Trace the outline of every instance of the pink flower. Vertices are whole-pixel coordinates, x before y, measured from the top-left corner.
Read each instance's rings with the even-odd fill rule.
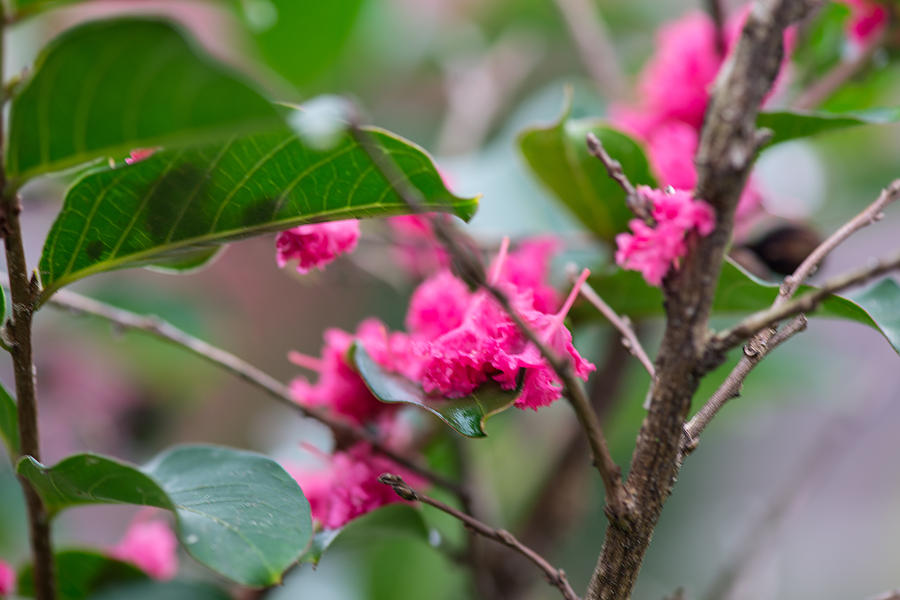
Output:
[[[156,148],[139,148],[131,151],[129,157],[124,158],[124,162],[129,165],[142,161],[149,157],[159,150]]]
[[[851,16],[846,28],[852,40],[861,45],[865,45],[880,36],[888,24],[890,15],[888,9],[883,4],[870,0],[842,0],[851,8]]]
[[[553,312],[558,305],[559,301],[558,293],[548,282],[550,266],[553,256],[561,250],[561,243],[555,238],[548,236],[542,236],[525,240],[519,243],[516,249],[508,254],[497,274],[497,281],[512,284],[518,292],[531,291],[534,309],[543,312]]]
[[[119,560],[133,563],[152,577],[159,580],[169,580],[175,576],[178,566],[176,553],[177,543],[175,536],[171,529],[165,522],[157,520],[143,521],[138,518],[130,526],[122,540],[110,551],[110,555]]]
[[[629,223],[633,233],[623,233],[616,236],[617,247],[616,262],[624,268],[640,271],[649,284],[659,286],[672,265],[687,253],[686,239],[689,232],[696,229],[701,236],[709,235],[715,226],[715,216],[711,207],[702,201],[693,199],[690,192],[679,190],[669,193],[639,185],[638,190],[653,206],[652,215],[656,223],[652,228],[639,219],[634,219]]]
[[[471,300],[471,294],[465,283],[456,277],[445,268],[427,279],[417,287],[411,298],[406,318],[406,326],[412,336],[420,338],[433,339],[459,326],[467,307]]]
[[[393,251],[396,261],[415,277],[425,276],[439,269],[448,267],[450,263],[449,255],[437,239],[430,221],[431,218],[447,218],[446,215],[431,214],[427,215],[412,215],[392,217],[387,219],[387,223],[392,231],[394,243]]]
[[[318,521],[327,529],[337,529],[354,519],[382,506],[401,501],[391,488],[377,481],[380,474],[389,473],[398,474],[413,486],[422,486],[422,479],[410,473],[389,459],[374,453],[368,444],[359,443],[344,451],[340,451],[327,458],[328,462],[326,469],[308,470],[288,469],[303,491],[310,504],[313,518]]]
[[[341,254],[352,251],[356,246],[360,235],[358,219],[347,220],[299,226],[279,233],[276,239],[276,257],[279,267],[284,267],[289,261],[298,260],[297,271],[303,275],[314,268],[322,269]]]
[[[0,596],[14,594],[16,587],[16,573],[10,564],[0,559]]]

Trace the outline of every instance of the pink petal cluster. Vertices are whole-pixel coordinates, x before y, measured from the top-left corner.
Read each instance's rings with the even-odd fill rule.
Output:
[[[129,156],[124,159],[124,162],[129,165],[142,161],[151,156],[159,149],[157,148],[138,148],[140,149],[135,149],[130,152]]]
[[[423,485],[422,479],[407,471],[389,459],[372,452],[370,445],[359,443],[344,451],[339,451],[327,458],[328,463],[325,468],[316,470],[301,470],[288,467],[288,471],[294,476],[310,503],[312,517],[328,530],[341,527],[351,520],[385,505],[402,501],[390,487],[378,482],[378,476],[384,473],[398,474],[414,487]]]
[[[394,244],[393,251],[396,261],[408,272],[414,277],[422,277],[434,272],[439,269],[448,267],[450,263],[449,255],[437,239],[429,218],[447,218],[447,215],[428,214],[430,215],[412,215],[393,217],[386,220],[392,232]]]
[[[284,267],[289,261],[297,260],[297,272],[304,274],[315,268],[322,269],[340,255],[352,251],[356,247],[360,234],[358,220],[353,219],[300,226],[279,233],[276,239],[276,257],[279,267]]]
[[[637,106],[614,105],[610,111],[613,123],[646,143],[650,163],[661,185],[690,190],[695,186],[697,175],[693,159],[698,148],[699,134],[709,99],[710,88],[727,55],[736,43],[748,11],[744,9],[729,19],[724,31],[725,51],[724,55],[717,49],[715,24],[706,13],[694,12],[663,26],[657,33],[656,51],[641,73],[638,85],[641,103]],[[739,223],[755,215],[762,203],[758,189],[751,177],[742,195],[736,217]],[[794,34],[791,29],[785,36],[786,47],[792,47]],[[778,88],[784,78],[787,51],[781,74],[774,87]]]
[[[888,8],[882,3],[871,0],[842,0],[851,8],[851,15],[847,27],[848,34],[853,41],[863,46],[878,38],[888,25],[890,14]]]
[[[652,214],[655,224],[652,228],[640,219],[634,219],[629,223],[632,233],[621,233],[616,238],[617,247],[616,261],[621,267],[641,272],[649,284],[659,286],[671,267],[687,253],[687,234],[693,230],[704,236],[710,234],[715,225],[715,216],[711,207],[703,201],[693,199],[691,192],[682,190],[665,191],[652,189],[646,186],[638,186],[638,193],[653,204]]]
[[[110,551],[110,555],[119,560],[133,563],[153,578],[160,580],[170,580],[175,576],[178,566],[176,551],[177,547],[177,541],[171,529],[165,522],[158,520],[143,520],[139,518],[130,525],[122,540]]]
[[[0,596],[9,595],[14,594],[16,587],[16,572],[10,564],[0,559]]]

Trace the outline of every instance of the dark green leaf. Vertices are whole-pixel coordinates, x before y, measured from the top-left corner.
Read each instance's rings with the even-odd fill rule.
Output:
[[[409,207],[397,196],[366,153],[349,134],[344,134],[335,147],[325,151],[308,147],[288,129],[275,133],[233,138],[224,145],[161,152],[135,164],[97,171],[81,179],[68,191],[63,209],[47,237],[40,264],[45,299],[60,287],[90,274],[132,266],[158,264],[162,260],[182,260],[226,242],[265,232],[287,229],[300,224],[349,218],[409,213]],[[373,137],[392,157],[409,182],[421,192],[429,210],[451,210],[464,219],[472,217],[478,200],[458,198],[447,190],[429,156],[420,148],[383,130],[370,130]]]
[[[350,349],[351,358],[358,372],[374,396],[382,402],[408,404],[422,408],[436,416],[458,432],[468,437],[486,437],[485,421],[490,417],[511,407],[521,392],[521,389],[504,390],[495,382],[487,382],[469,396],[456,399],[429,396],[415,383],[399,375],[387,372],[378,365],[358,342]]]
[[[182,446],[165,453],[142,469],[112,459],[90,454],[74,455],[48,469],[30,457],[22,458],[16,470],[32,483],[51,513],[79,504],[120,503],[156,506],[172,510],[176,516],[178,537],[187,551],[200,562],[239,583],[259,586],[277,584],[282,573],[299,555],[311,536],[309,506],[296,483],[277,463],[261,455],[227,448],[206,446]]]
[[[166,582],[152,581],[144,581],[107,587],[98,593],[91,595],[89,600],[231,600],[232,596],[221,589],[211,584],[200,582],[170,581]]]
[[[626,206],[624,192],[608,175],[602,163],[589,153],[585,141],[588,131],[596,134],[610,155],[621,163],[624,171],[634,184],[655,185],[647,159],[640,145],[630,137],[605,125],[603,121],[593,119],[571,120],[567,109],[558,122],[548,127],[537,127],[525,130],[519,137],[519,146],[531,169],[546,187],[581,221],[584,226],[604,240],[611,242],[616,234],[625,230],[632,215]]]
[[[301,88],[314,80],[339,58],[359,15],[364,0],[330,0],[326,2],[306,2],[294,0],[235,0],[242,20],[247,26],[266,64],[284,78]]]
[[[394,537],[404,537],[428,541],[429,529],[419,509],[407,504],[397,503],[384,506],[352,521],[340,529],[321,531],[315,534],[309,547],[300,558],[300,562],[317,564],[325,551],[332,547],[343,547],[362,546],[378,540]]]
[[[900,287],[893,279],[886,279],[861,293],[829,296],[811,316],[835,318],[855,321],[874,328],[884,336],[896,351],[900,354]],[[633,319],[640,319],[663,315],[662,295],[659,289],[646,284],[640,274],[632,271],[618,270],[610,275],[596,274],[589,279],[589,283],[614,310]],[[713,309],[714,314],[744,314],[769,308],[777,294],[778,285],[763,281],[747,273],[729,260],[724,264],[714,300]],[[574,313],[574,319],[602,318],[591,306],[580,305]],[[813,286],[804,285],[799,288],[797,295],[814,290]]]
[[[900,107],[871,109],[845,113],[810,112],[788,111],[762,112],[757,116],[757,127],[771,129],[774,134],[767,146],[800,138],[808,137],[827,132],[853,127],[872,124],[886,124],[900,121]]]
[[[58,552],[54,555],[58,593],[58,600],[85,600],[92,597],[92,593],[106,586],[124,582],[146,581],[148,577],[143,571],[134,565],[114,559],[97,551],[72,549]],[[33,568],[29,563],[18,575],[18,595],[25,597],[34,597]]]
[[[18,429],[18,423],[17,406],[15,401],[7,391],[4,386],[0,385],[0,434],[11,458],[15,458],[19,455],[20,441]]]
[[[7,168],[9,177],[18,183],[42,173],[64,169],[101,157],[118,156],[136,148],[210,142],[229,136],[277,127],[281,121],[273,105],[189,42],[180,30],[163,21],[131,18],[87,23],[67,31],[51,43],[37,60],[34,75],[12,101]]]

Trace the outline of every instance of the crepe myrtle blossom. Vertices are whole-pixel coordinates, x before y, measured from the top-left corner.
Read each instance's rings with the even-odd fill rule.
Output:
[[[16,572],[10,564],[0,559],[0,596],[10,595],[15,592],[16,584]]]
[[[412,485],[421,486],[425,484],[422,479],[384,456],[374,453],[370,445],[361,442],[344,451],[339,451],[330,456],[316,452],[324,463],[323,467],[312,469],[301,469],[286,464],[286,469],[299,484],[310,504],[312,517],[326,529],[337,529],[356,518],[385,505],[402,501],[390,487],[379,483],[378,476],[387,472],[399,474]]]
[[[345,220],[299,226],[279,233],[276,239],[276,259],[279,267],[283,267],[289,262],[297,260],[297,271],[304,275],[314,268],[322,269],[340,255],[350,252],[356,248],[360,234],[358,219]]]
[[[447,276],[423,284],[447,286],[457,303],[466,305],[456,325],[449,329],[446,323],[441,334],[432,340],[414,341],[414,347],[423,358],[420,381],[425,391],[451,397],[463,397],[490,380],[498,382],[503,389],[513,389],[522,383],[522,392],[515,404],[520,408],[536,408],[548,405],[561,397],[562,386],[536,347],[523,336],[514,322],[488,291],[478,290],[466,296],[460,294],[460,288]],[[573,360],[576,374],[584,380],[595,367],[580,356],[572,344],[571,335],[563,323],[587,274],[586,270],[558,312],[549,314],[535,308],[533,289],[527,287],[517,288],[513,283],[500,279],[507,257],[508,240],[505,240],[497,259],[490,269],[489,282],[500,289],[510,298],[513,308],[552,350]]]
[[[147,520],[142,512],[129,527],[123,538],[110,552],[111,556],[119,560],[132,563],[137,566],[151,577],[161,581],[173,579],[177,571],[178,565],[176,552],[177,548],[177,541],[173,532],[167,523],[161,520]]]
[[[450,263],[450,255],[438,240],[431,223],[432,218],[449,219],[447,214],[428,213],[423,215],[410,215],[391,217],[386,220],[392,234],[393,242],[392,252],[397,263],[401,265],[410,275],[416,278],[426,276],[442,268],[448,267]]]
[[[888,25],[890,17],[889,9],[882,3],[871,0],[843,0],[850,7],[851,13],[847,26],[847,32],[852,41],[861,46],[867,45],[878,38]]]
[[[617,250],[615,258],[617,263],[624,268],[639,271],[650,285],[658,286],[674,264],[677,268],[678,261],[687,253],[687,235],[694,230],[704,237],[713,231],[715,224],[715,216],[711,207],[703,201],[693,199],[691,192],[670,188],[664,191],[638,185],[637,192],[652,204],[652,214],[655,224],[651,226],[639,219],[632,219],[629,224],[633,233],[623,233],[616,236]]]

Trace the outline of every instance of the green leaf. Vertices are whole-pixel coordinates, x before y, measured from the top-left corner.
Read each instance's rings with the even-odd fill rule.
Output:
[[[221,589],[211,584],[202,582],[170,581],[165,582],[153,581],[142,581],[108,587],[99,592],[90,596],[90,600],[232,600],[232,596]]]
[[[900,106],[891,108],[879,108],[843,113],[786,111],[763,112],[758,115],[756,127],[769,129],[773,131],[773,136],[766,146],[837,130],[864,125],[894,123],[900,121]]]
[[[325,551],[332,547],[343,547],[364,546],[374,541],[395,537],[411,538],[427,541],[429,537],[429,529],[419,509],[407,504],[397,503],[384,506],[350,522],[341,528],[333,530],[324,530],[315,534],[310,545],[298,561],[304,563],[318,564]]]
[[[43,173],[69,168],[98,158],[120,155],[139,147],[171,146],[215,141],[225,137],[277,127],[281,121],[274,106],[234,75],[188,41],[180,29],[160,20],[128,18],[87,23],[67,31],[50,43],[36,62],[33,76],[12,101],[7,169],[9,177],[17,184]]]
[[[28,456],[19,461],[16,471],[32,483],[51,514],[73,505],[118,503],[146,505],[169,509],[175,512],[179,541],[195,559],[232,580],[245,585],[266,586],[279,582],[282,573],[300,554],[312,535],[309,506],[294,480],[274,461],[255,453],[213,446],[181,446],[162,454],[142,469],[113,459],[91,454],[73,455],[49,469]]]
[[[376,363],[357,340],[350,351],[350,357],[358,372],[373,395],[382,402],[407,404],[421,408],[433,414],[462,435],[475,438],[486,437],[485,422],[488,418],[511,407],[521,392],[521,388],[503,391],[497,383],[492,381],[484,384],[469,396],[456,399],[430,396],[423,391],[419,385],[397,374],[387,372]]]
[[[302,88],[323,74],[339,57],[347,42],[360,14],[363,0],[330,0],[326,2],[315,2],[291,0],[235,0],[240,15],[266,64],[284,78],[295,85]]]
[[[327,150],[311,148],[287,128],[279,132],[234,138],[223,145],[160,152],[135,164],[96,171],[79,180],[67,193],[63,208],[48,236],[39,265],[44,288],[43,299],[62,286],[93,273],[193,257],[223,243],[269,231],[283,230],[304,223],[408,213],[409,209],[350,134],[345,132],[334,147]],[[371,135],[394,160],[409,182],[420,191],[429,210],[451,210],[468,221],[477,207],[477,199],[457,198],[446,189],[431,159],[421,148],[386,131],[371,129]]]
[[[85,600],[92,597],[92,593],[107,586],[123,582],[147,581],[148,577],[143,571],[133,564],[117,560],[97,551],[89,550],[71,549],[58,552],[54,555],[58,600]],[[34,597],[35,593],[33,582],[33,566],[29,564],[21,570],[18,576],[17,592],[19,596]]]
[[[595,119],[572,120],[567,109],[555,125],[527,129],[519,137],[519,146],[531,170],[540,180],[581,222],[588,230],[610,243],[616,234],[625,230],[632,215],[626,206],[624,192],[608,175],[602,163],[588,152],[585,139],[588,132],[596,134],[610,155],[621,163],[624,171],[634,184],[656,185],[646,157],[640,145],[630,137],[605,125],[603,121]]]
[[[866,325],[880,332],[896,351],[900,354],[900,286],[892,279],[884,279],[876,285],[861,292],[844,295],[833,295],[827,298],[811,316],[835,318],[853,321]],[[649,318],[663,315],[662,296],[660,289],[646,284],[640,274],[634,271],[618,270],[611,274],[594,274],[589,279],[589,283],[614,310],[633,319]],[[751,275],[729,260],[724,264],[713,305],[713,314],[745,314],[769,308],[777,295],[778,284],[766,282]],[[596,310],[586,305],[579,305],[572,315],[576,320],[602,318]],[[814,290],[814,286],[804,285],[799,288],[798,295]]]
[[[14,459],[19,455],[20,449],[20,441],[18,427],[18,419],[16,402],[1,383],[0,385],[0,434],[7,449],[8,455]]]

